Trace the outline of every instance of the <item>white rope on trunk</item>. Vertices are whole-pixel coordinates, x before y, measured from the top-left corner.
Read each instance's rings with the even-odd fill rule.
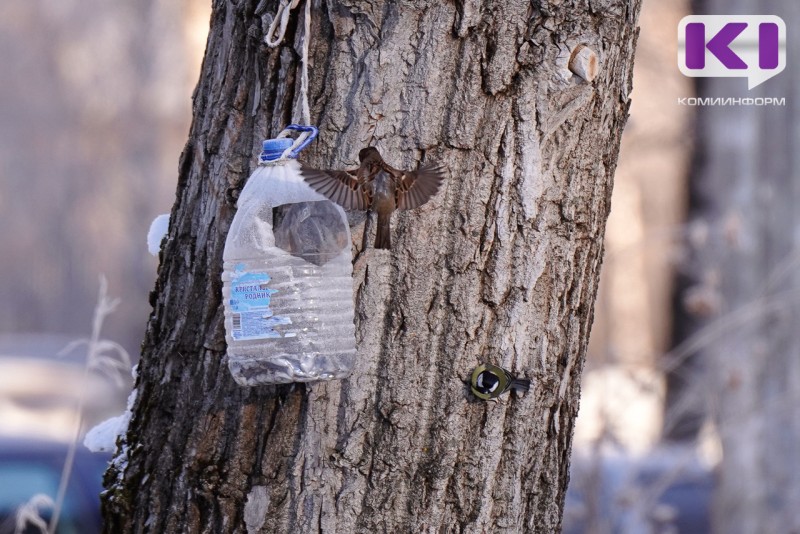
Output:
[[[304,31],[302,45],[301,78],[301,118],[304,124],[310,124],[310,109],[308,99],[308,63],[311,17],[311,0],[305,0]],[[291,11],[299,5],[300,0],[281,0],[278,9],[265,37],[264,42],[272,48],[276,47],[283,41],[288,23]]]

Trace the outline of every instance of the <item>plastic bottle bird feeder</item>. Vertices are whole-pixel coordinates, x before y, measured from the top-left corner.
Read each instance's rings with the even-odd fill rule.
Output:
[[[344,378],[352,372],[355,363],[354,312],[352,293],[351,237],[344,210],[310,188],[301,177],[296,156],[316,136],[317,128],[291,125],[276,139],[264,140],[258,168],[250,176],[238,200],[238,209],[227,237],[224,252],[223,289],[228,362],[230,370],[237,383],[247,386]],[[308,133],[295,140],[285,137],[290,129]]]

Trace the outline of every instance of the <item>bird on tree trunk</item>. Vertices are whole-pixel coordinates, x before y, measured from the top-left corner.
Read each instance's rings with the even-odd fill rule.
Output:
[[[304,166],[301,171],[304,179],[314,190],[348,210],[369,210],[377,213],[377,229],[374,247],[378,249],[390,249],[390,218],[393,211],[411,209],[421,206],[437,193],[444,179],[446,169],[441,165],[434,163],[427,163],[412,171],[401,171],[387,164],[375,146],[362,149],[359,153],[360,166],[356,169],[343,171],[314,169]]]

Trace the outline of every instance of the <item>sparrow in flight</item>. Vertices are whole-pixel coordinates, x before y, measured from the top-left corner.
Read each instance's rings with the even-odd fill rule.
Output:
[[[374,247],[378,249],[390,249],[390,218],[393,211],[413,209],[425,203],[438,192],[445,175],[445,167],[435,163],[427,163],[419,167],[414,171],[404,171],[393,168],[385,162],[376,147],[363,148],[359,153],[360,166],[356,169],[344,171],[315,169],[304,167],[300,170],[304,180],[319,193],[348,210],[369,210],[377,213],[377,229]]]

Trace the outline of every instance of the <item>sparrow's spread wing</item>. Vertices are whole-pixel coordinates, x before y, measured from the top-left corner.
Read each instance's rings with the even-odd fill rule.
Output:
[[[370,205],[369,193],[359,185],[359,180],[352,174],[346,171],[324,170],[302,167],[301,174],[306,182],[316,191],[346,209],[353,210],[367,210]]]
[[[433,163],[428,163],[411,172],[405,172],[400,179],[395,190],[397,209],[402,210],[406,210],[415,208],[425,203],[433,196],[437,193],[445,177],[445,168],[439,164]]]

